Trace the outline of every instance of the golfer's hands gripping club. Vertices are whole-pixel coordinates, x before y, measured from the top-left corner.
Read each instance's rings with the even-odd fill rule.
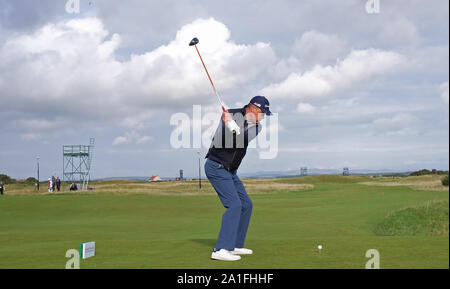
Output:
[[[227,128],[232,132],[235,132],[237,136],[238,135],[240,134],[240,128],[232,118],[231,114],[226,111],[225,110],[222,114],[222,119],[224,122]]]

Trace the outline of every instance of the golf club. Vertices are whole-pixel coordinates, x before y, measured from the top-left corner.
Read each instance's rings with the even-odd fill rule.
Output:
[[[189,46],[194,46],[199,56],[213,89],[215,94],[216,95],[223,112],[228,112],[224,103],[218,92],[215,87],[211,78],[204,62],[198,49],[196,45],[199,43],[199,39],[194,37],[191,41],[190,40]],[[234,120],[233,120],[226,122],[226,125],[231,132],[235,132],[238,136],[240,133],[240,129],[239,127]]]

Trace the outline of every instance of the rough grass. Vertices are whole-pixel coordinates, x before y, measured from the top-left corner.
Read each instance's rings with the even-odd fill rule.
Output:
[[[94,181],[88,185],[94,189],[89,191],[69,191],[69,185],[62,184],[61,192],[57,192],[49,193],[46,187],[42,186],[39,192],[35,190],[34,185],[14,184],[8,185],[5,194],[10,195],[51,195],[64,193],[65,194],[104,194],[102,193],[117,195],[150,194],[148,195],[215,195],[216,193],[208,180],[202,180],[202,188],[199,189],[198,181],[174,181],[150,182],[127,180],[116,180],[112,181]],[[314,189],[314,185],[301,183],[292,184],[276,182],[280,179],[241,179],[249,195],[274,193],[283,192],[291,192]]]
[[[375,233],[378,235],[392,236],[417,235],[429,235],[448,236],[449,232],[449,201],[429,201],[425,205],[409,207],[392,212],[376,227]]]
[[[447,191],[449,190],[448,186],[444,186],[441,181],[442,176],[436,175],[426,175],[422,176],[397,177],[385,177],[373,179],[369,181],[361,182],[359,184],[374,186],[407,186],[417,190],[438,191]]]
[[[282,183],[309,183],[313,184],[316,183],[321,184],[325,183],[332,184],[348,184],[360,182],[364,180],[370,180],[370,178],[365,176],[352,176],[330,175],[324,174],[322,175],[306,176],[302,177],[286,178],[274,179],[275,182]]]

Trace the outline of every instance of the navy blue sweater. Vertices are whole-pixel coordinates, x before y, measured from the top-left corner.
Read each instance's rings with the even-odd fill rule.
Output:
[[[210,147],[206,157],[207,158],[223,165],[228,171],[232,171],[238,169],[239,166],[247,151],[248,143],[258,135],[262,128],[257,124],[252,124],[247,121],[245,117],[245,113],[246,105],[242,108],[236,109],[229,109],[228,111],[232,116],[233,119],[240,128],[240,134],[238,135],[229,131],[226,127],[224,121],[221,119],[220,123],[215,133]]]

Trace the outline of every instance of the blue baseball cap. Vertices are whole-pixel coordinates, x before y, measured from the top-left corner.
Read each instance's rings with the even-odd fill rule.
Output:
[[[250,104],[252,104],[258,107],[262,110],[262,112],[269,116],[272,114],[269,109],[269,102],[266,97],[262,96],[255,96],[250,100]]]

